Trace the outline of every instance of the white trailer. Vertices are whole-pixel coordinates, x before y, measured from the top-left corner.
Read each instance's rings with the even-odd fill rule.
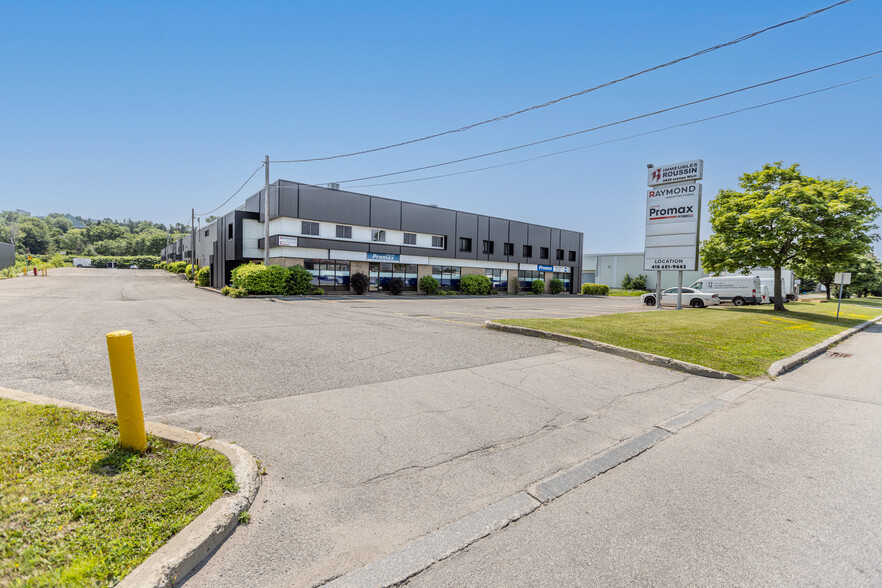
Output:
[[[73,257],[72,262],[74,267],[92,267],[91,258],[81,258]]]

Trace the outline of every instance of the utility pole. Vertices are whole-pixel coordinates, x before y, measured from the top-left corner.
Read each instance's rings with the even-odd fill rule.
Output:
[[[264,206],[264,264],[269,265],[269,233],[270,235],[269,224],[270,220],[269,211],[270,196],[269,195],[270,185],[269,156],[266,154],[264,163],[265,171],[265,183]]]
[[[191,264],[195,269],[195,209],[191,207]]]

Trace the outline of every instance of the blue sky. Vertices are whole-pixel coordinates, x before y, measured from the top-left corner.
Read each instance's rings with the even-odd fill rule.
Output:
[[[415,3],[411,2],[234,3],[4,2],[0,33],[0,208],[180,223],[225,201],[269,153],[272,160],[318,157],[379,146],[454,128],[557,98],[693,52],[831,4],[833,0],[812,1],[674,2]],[[353,186],[468,170],[615,139],[882,73],[882,55],[643,120],[498,156],[380,180],[343,185],[356,191],[584,231],[586,252],[642,251],[646,163],[669,163],[701,157],[705,162],[704,201],[723,188],[735,186],[739,174],[771,161],[798,162],[809,175],[852,179],[871,188],[881,186],[879,98],[882,78],[713,121],[507,167],[427,181],[357,188]],[[466,132],[370,155],[306,164],[272,164],[270,176],[315,184],[379,174],[455,159],[572,132],[734,89],[881,49],[878,34],[882,5],[872,0],[858,0],[736,45],[559,104]],[[239,204],[262,184],[262,172],[221,212]]]

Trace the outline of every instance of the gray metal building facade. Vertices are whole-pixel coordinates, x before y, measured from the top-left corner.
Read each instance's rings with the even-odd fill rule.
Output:
[[[436,275],[446,288],[455,288],[461,276],[479,273],[488,275],[498,289],[511,292],[526,288],[533,279],[544,279],[547,287],[553,277],[563,278],[570,292],[577,292],[581,282],[583,234],[579,232],[306,184],[280,180],[270,186],[269,218],[270,228],[270,263],[282,265],[303,265],[316,276],[315,284],[325,289],[348,290],[348,277],[357,270],[370,276],[372,289],[382,290],[390,277],[403,277],[408,289],[415,290],[418,279],[425,275]],[[200,264],[212,266],[212,285],[216,287],[229,283],[230,271],[239,264],[263,258],[264,199],[262,190],[247,199],[244,205],[203,228],[197,234],[195,256]],[[162,252],[164,260],[190,260],[191,237],[186,236]]]
[[[15,265],[15,248],[13,245],[5,243],[0,243],[0,270]]]

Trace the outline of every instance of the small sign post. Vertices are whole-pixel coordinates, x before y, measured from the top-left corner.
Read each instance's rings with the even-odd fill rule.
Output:
[[[851,280],[851,273],[843,272],[836,272],[834,278],[834,282],[839,282],[839,293],[837,309],[837,314],[836,318],[839,319],[840,310],[842,297],[843,286],[849,284]]]

